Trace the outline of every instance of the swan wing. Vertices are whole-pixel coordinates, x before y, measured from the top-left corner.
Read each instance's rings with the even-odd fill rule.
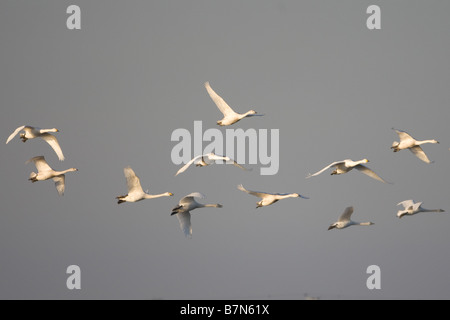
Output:
[[[245,171],[251,171],[251,169],[248,169],[239,164],[235,161],[234,160],[230,160],[226,162],[228,163],[226,164],[231,164]]]
[[[319,175],[320,174],[332,167],[340,164],[345,163],[345,161],[336,161],[338,162],[334,162],[317,172],[313,174],[309,174],[306,178],[308,178]]]
[[[44,157],[45,156],[38,156],[31,159],[26,162],[27,164],[33,162],[39,172],[52,171],[53,169],[49,166]]]
[[[194,198],[198,198],[203,199],[207,197],[201,193],[197,192],[196,192],[189,194],[182,198],[180,202],[193,200]]]
[[[57,190],[59,195],[62,196],[64,195],[65,189],[65,175],[59,175],[61,176],[54,177],[53,180],[55,182],[55,186]]]
[[[128,193],[144,193],[141,184],[139,177],[137,176],[131,167],[127,167],[125,168],[124,169],[124,174],[126,178],[128,190]]]
[[[420,146],[415,146],[408,149],[417,157],[421,160],[427,163],[431,163],[431,162],[423,150]]]
[[[179,212],[181,213],[177,213],[176,215],[179,221],[181,230],[183,231],[186,237],[190,238],[192,235],[191,215],[190,212]]]
[[[7,145],[19,132],[23,130],[26,126],[20,126],[22,127],[18,127],[8,138],[6,142]]]
[[[400,141],[412,139],[414,140],[414,138],[406,132],[401,130],[398,130],[394,128],[391,129],[395,130],[399,137]]]
[[[405,208],[403,209],[407,209],[411,207],[412,206],[414,206],[414,201],[412,200],[407,200],[403,201],[397,204],[398,205],[396,206],[401,205]]]
[[[361,172],[365,174],[374,179],[375,179],[384,183],[388,183],[384,180],[372,170],[367,167],[363,165],[359,164],[360,165],[355,166],[356,169]]]
[[[60,161],[64,161],[65,158],[62,151],[58,141],[56,137],[48,133],[45,133],[40,136],[40,137],[50,145],[53,149],[57,155]]]
[[[244,188],[242,184],[237,186],[238,189],[251,195],[255,196],[259,198],[263,198],[270,194],[269,193],[257,192],[248,190]]]
[[[210,86],[209,82],[205,82],[205,87],[209,95],[218,108],[223,114],[225,116],[233,115],[236,114],[236,113]]]
[[[344,211],[339,218],[339,221],[346,221],[350,220],[352,213],[353,215],[354,208],[352,207],[347,207]]]
[[[194,162],[198,160],[198,159],[203,157],[203,155],[198,155],[200,156],[197,156],[192,159],[181,168],[179,169],[175,175],[176,176],[181,173],[185,172]]]

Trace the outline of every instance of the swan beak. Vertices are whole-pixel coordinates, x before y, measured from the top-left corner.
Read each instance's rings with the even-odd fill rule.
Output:
[[[173,196],[174,194],[169,192],[169,196]]]
[[[333,225],[332,225],[328,228],[328,230],[332,230],[333,229],[337,227]]]

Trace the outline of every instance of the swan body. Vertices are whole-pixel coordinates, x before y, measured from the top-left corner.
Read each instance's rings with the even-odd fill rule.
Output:
[[[51,179],[55,182],[55,186],[60,196],[64,195],[65,189],[65,174],[69,172],[75,172],[79,170],[75,168],[62,171],[54,171],[48,164],[43,156],[39,156],[31,159],[27,161],[27,164],[33,162],[35,165],[38,171],[37,173],[33,172],[30,175],[29,180],[33,183],[39,181],[43,181]]]
[[[337,175],[344,174],[356,168],[359,171],[367,175],[372,178],[387,184],[387,182],[384,180],[372,170],[362,164],[368,163],[370,161],[367,159],[363,159],[358,161],[354,161],[350,159],[340,161],[334,162],[327,166],[321,170],[313,174],[310,174],[306,177],[308,178],[316,176],[333,167],[335,171],[332,171],[331,175]]]
[[[353,225],[367,226],[375,224],[371,222],[356,222],[351,220],[351,216],[354,212],[354,208],[352,207],[347,207],[339,218],[337,222],[333,223],[328,229],[329,230],[336,228],[337,229],[343,229]]]
[[[415,139],[410,135],[406,132],[392,128],[398,134],[400,141],[394,141],[391,147],[395,153],[402,150],[408,149],[417,157],[421,160],[427,163],[432,163],[427,156],[421,147],[422,144],[430,143],[433,144],[439,144],[438,140],[424,140],[420,141]]]
[[[399,210],[397,213],[397,218],[401,218],[406,215],[414,215],[421,212],[445,212],[444,210],[440,209],[426,209],[421,206],[424,202],[418,202],[416,203],[412,200],[406,200],[396,204],[398,205],[402,205],[404,208],[404,210]]]
[[[277,202],[284,199],[291,198],[297,198],[310,199],[297,193],[292,193],[288,194],[272,193],[258,192],[246,190],[242,185],[238,185],[238,189],[251,195],[261,198],[261,201],[257,202],[257,208],[265,206],[268,206]]]
[[[124,169],[124,174],[127,180],[128,194],[124,196],[120,196],[116,197],[118,204],[129,202],[138,202],[147,199],[152,199],[156,198],[173,196],[173,194],[169,192],[164,193],[156,195],[149,194],[142,189],[141,183],[139,177],[135,173],[129,166]]]
[[[256,111],[251,110],[243,114],[236,113],[210,86],[209,82],[205,82],[205,87],[208,93],[211,98],[223,115],[223,119],[217,121],[217,124],[221,126],[228,126],[233,124],[247,117],[256,116],[261,116],[263,115],[258,115]]]
[[[216,161],[223,161],[227,164],[231,164],[239,168],[247,171],[248,169],[245,168],[232,159],[226,156],[220,156],[213,153],[208,153],[208,154],[196,156],[187,163],[180,169],[177,171],[176,176],[185,171],[193,164],[195,163],[197,167],[202,167],[207,166],[211,164],[216,163]]]
[[[64,161],[65,158],[62,151],[58,141],[56,137],[49,133],[59,132],[59,130],[55,128],[51,129],[42,129],[37,127],[27,126],[21,126],[16,129],[9,137],[6,142],[7,145],[16,135],[20,133],[20,137],[24,143],[25,142],[30,139],[41,138],[49,144],[53,149],[57,155],[60,161]]]
[[[191,216],[190,211],[200,208],[213,207],[218,208],[222,208],[223,206],[219,204],[202,204],[196,201],[195,198],[205,199],[205,197],[202,193],[194,192],[184,197],[180,200],[178,205],[173,209],[171,215],[176,215],[179,221],[181,230],[183,231],[186,237],[192,237],[192,233]]]

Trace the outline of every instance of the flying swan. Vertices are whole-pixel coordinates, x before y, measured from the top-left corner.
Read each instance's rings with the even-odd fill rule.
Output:
[[[400,142],[394,141],[391,147],[395,153],[401,150],[408,149],[417,157],[421,160],[427,163],[432,163],[427,156],[423,150],[420,145],[428,143],[435,144],[439,144],[439,142],[435,140],[426,140],[420,141],[416,140],[410,135],[404,131],[399,130],[392,128],[399,135]]]
[[[205,87],[207,91],[211,98],[218,108],[223,114],[223,119],[218,121],[217,120],[217,124],[223,126],[228,126],[233,124],[237,122],[246,117],[257,116],[261,116],[263,115],[258,115],[256,111],[251,110],[243,114],[236,113],[210,86],[209,82],[205,82]]]
[[[388,183],[379,176],[373,171],[367,167],[362,164],[370,161],[367,159],[360,160],[358,161],[354,161],[350,159],[346,159],[346,160],[334,162],[327,166],[321,170],[313,174],[309,174],[306,178],[309,178],[318,175],[332,167],[336,169],[330,175],[337,175],[344,174],[350,171],[355,168],[359,171],[367,175],[372,178],[384,183]]]
[[[222,208],[223,206],[219,204],[202,204],[196,201],[195,198],[205,199],[205,197],[202,193],[194,192],[184,197],[180,200],[178,205],[173,209],[171,215],[176,215],[179,221],[181,230],[183,231],[186,237],[191,238],[192,236],[191,216],[190,211],[198,208],[213,207],[218,208]]]
[[[33,183],[39,181],[43,181],[51,179],[55,182],[55,185],[59,195],[63,196],[65,191],[65,174],[69,172],[75,172],[79,169],[73,168],[63,171],[54,171],[48,164],[43,156],[37,156],[27,161],[27,164],[33,162],[38,170],[38,173],[32,172],[30,175],[29,180]]]
[[[27,126],[21,126],[16,129],[9,137],[6,142],[7,145],[20,131],[20,137],[24,143],[25,142],[30,139],[41,138],[49,144],[53,149],[56,153],[60,161],[64,161],[65,158],[62,151],[60,146],[56,137],[50,134],[50,132],[59,132],[59,130],[55,128],[51,129],[43,129],[35,127]]]
[[[152,199],[156,198],[173,196],[173,194],[169,192],[157,195],[151,195],[143,191],[139,177],[137,177],[134,171],[129,166],[124,169],[124,174],[126,178],[127,182],[128,190],[128,194],[124,196],[120,196],[116,197],[118,204],[129,202],[137,202],[146,199]]]
[[[288,198],[297,198],[310,199],[297,193],[284,194],[276,193],[277,194],[271,193],[260,192],[250,191],[245,189],[242,184],[237,186],[237,188],[242,191],[254,196],[261,198],[261,201],[257,202],[257,208],[265,206],[268,206],[277,202],[280,200]]]
[[[195,157],[187,163],[180,169],[178,171],[175,176],[186,171],[194,162],[196,166],[201,167],[207,166],[211,164],[216,163],[216,161],[223,161],[227,164],[232,164],[237,167],[247,171],[249,170],[245,168],[237,163],[237,162],[230,158],[225,156],[220,156],[213,153],[209,153],[204,155],[200,155]]]
[[[404,210],[399,210],[397,213],[397,218],[401,218],[406,215],[414,215],[421,212],[445,212],[444,210],[440,209],[425,209],[420,206],[424,203],[422,202],[413,203],[415,202],[412,200],[406,200],[397,204],[398,205],[402,205],[404,208]]]
[[[356,222],[351,220],[351,215],[353,214],[354,208],[352,207],[347,207],[340,217],[339,217],[338,221],[332,224],[328,229],[329,230],[336,228],[339,229],[343,229],[353,225],[357,225],[366,226],[372,225],[375,223],[369,222]]]

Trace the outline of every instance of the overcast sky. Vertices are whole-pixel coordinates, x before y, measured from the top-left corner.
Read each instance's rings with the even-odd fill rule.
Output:
[[[17,138],[7,145],[1,142],[0,195],[0,299],[303,299],[305,294],[326,299],[450,299],[450,266],[449,241],[450,216],[442,212],[397,219],[398,202],[409,199],[424,202],[424,207],[449,210],[450,110],[450,36],[450,1],[293,1],[287,0],[203,1],[28,1],[2,1],[0,5],[0,92],[2,108],[0,135],[5,140],[20,124],[56,129],[66,160],[61,163],[46,142],[33,139],[24,144]],[[280,129],[280,166],[277,175],[260,175],[260,164],[249,165],[253,170],[247,173],[233,166],[192,167],[175,178],[179,166],[172,163],[171,152],[177,143],[170,140],[173,131],[182,127],[193,133],[196,120],[206,129]],[[175,216],[169,216],[181,197],[193,192],[202,192],[208,197],[202,203],[221,203],[223,208],[198,209],[192,213],[193,239],[186,239]],[[35,167],[25,161],[42,154],[56,170],[77,167],[79,172],[67,174],[65,197],[59,197],[51,180],[33,184],[26,180]],[[304,178],[336,160],[369,158],[368,166],[393,185],[381,183],[355,171],[342,176],[330,176],[328,172],[310,179]],[[123,167],[130,165],[140,177],[144,189],[154,193],[172,192],[176,196],[118,205],[114,197],[127,193]],[[207,81],[239,113],[253,109],[266,116],[245,119],[228,128],[215,125],[222,116],[202,85]],[[423,146],[433,163],[425,164],[406,150],[394,154],[389,146],[398,138],[392,127],[407,131],[417,139],[437,139],[441,144]],[[250,190],[285,193],[297,192],[311,199],[289,199],[255,210],[257,199],[236,189],[240,183]],[[375,222],[373,226],[326,231],[348,205],[355,207],[354,220]],[[71,291],[66,288],[66,267],[77,264],[81,269],[81,291]],[[81,30],[66,29],[67,9],[72,3],[81,6]],[[366,25],[368,5],[381,6],[381,30],[369,30]],[[377,264],[381,270],[381,290],[368,290],[366,268]]]

